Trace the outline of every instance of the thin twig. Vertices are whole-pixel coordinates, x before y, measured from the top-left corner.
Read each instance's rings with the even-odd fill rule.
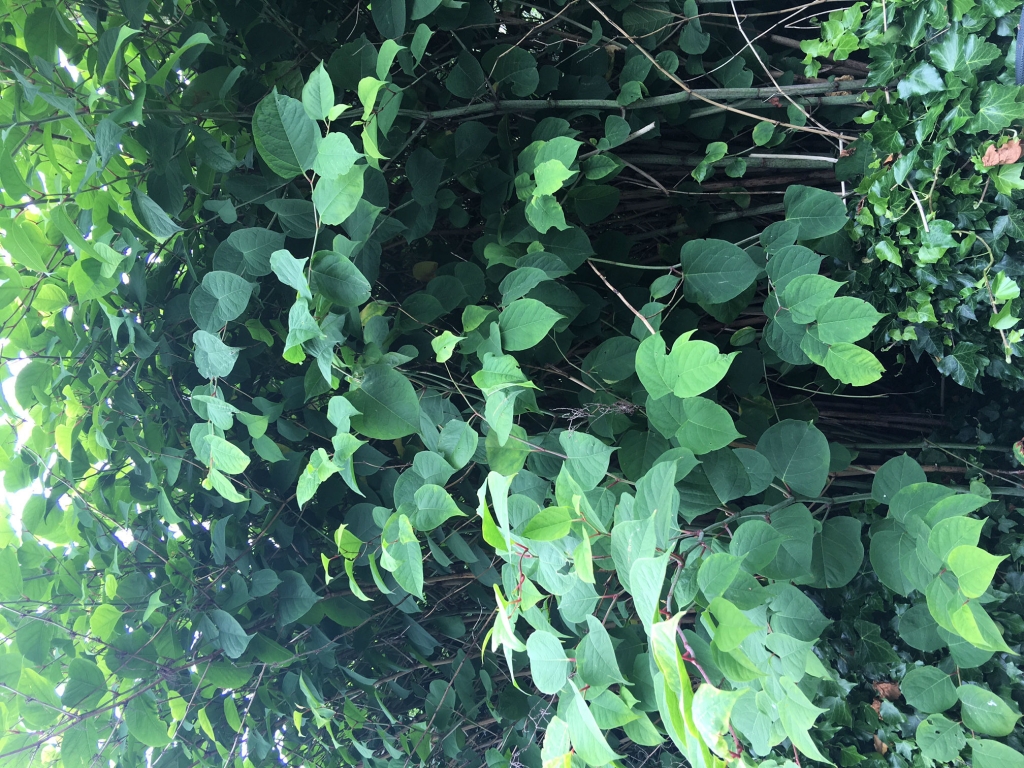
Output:
[[[618,289],[614,287],[591,261],[586,262],[602,281],[645,326],[653,337],[656,332],[648,319],[631,305]]]
[[[604,12],[593,0],[588,0],[589,5],[626,39],[634,43],[639,51],[648,59],[657,70],[666,76],[675,84],[693,97],[712,105],[722,106],[718,103],[700,94],[692,89],[678,77],[664,68],[646,48],[639,44]],[[746,111],[726,105],[723,107],[728,111],[761,121],[769,122],[777,126],[832,137],[837,137],[852,141],[856,140],[856,137],[843,134],[828,130],[798,125],[762,117]]]

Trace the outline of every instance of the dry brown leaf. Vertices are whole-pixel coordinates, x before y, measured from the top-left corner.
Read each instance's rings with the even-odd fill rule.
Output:
[[[984,166],[989,167],[1013,164],[1021,157],[1022,149],[1019,140],[1011,140],[997,149],[995,145],[990,145],[983,156],[982,161]]]
[[[895,701],[901,697],[901,691],[899,685],[893,682],[879,681],[871,684],[880,697],[888,701]]]
[[[872,702],[871,706],[876,712],[878,716],[879,720],[881,720],[880,710],[882,705],[881,699],[876,699]]]
[[[873,736],[874,743],[874,747],[876,752],[884,756],[888,751],[888,746],[881,740],[877,734]]]

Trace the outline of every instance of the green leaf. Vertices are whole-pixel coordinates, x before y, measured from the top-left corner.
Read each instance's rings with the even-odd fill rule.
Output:
[[[766,121],[760,121],[754,128],[752,134],[752,139],[755,145],[760,146],[765,146],[770,142],[773,136],[775,127],[773,123]]]
[[[94,608],[89,619],[89,623],[92,634],[96,637],[105,642],[109,641],[121,627],[122,612],[110,604],[102,604]]]
[[[223,271],[214,271],[206,274],[203,278],[202,284],[190,296],[190,309],[192,317],[201,330],[213,334],[219,332],[227,323],[239,317],[247,308],[254,285],[238,275]]]
[[[777,476],[792,490],[803,495],[813,497],[820,495],[827,481],[829,460],[828,442],[822,433],[810,423],[791,420],[784,420],[770,427],[762,435],[757,444],[757,451],[769,460]]]
[[[314,173],[323,177],[338,178],[349,173],[357,160],[364,156],[357,151],[346,134],[339,132],[330,132],[320,143],[313,166]]]
[[[842,199],[833,192],[821,189],[797,185],[792,185],[787,188],[784,198],[787,222],[793,222],[799,225],[798,240],[810,240],[820,238],[835,233],[844,227],[847,221],[846,207]]]
[[[915,667],[908,672],[901,683],[901,691],[908,704],[927,714],[939,713],[951,708],[957,703],[958,697],[950,675],[934,666]]]
[[[942,562],[946,562],[950,553],[959,546],[978,546],[982,529],[985,524],[984,520],[958,516],[943,519],[934,525],[928,537],[928,545],[931,550]]]
[[[391,572],[400,586],[414,596],[423,599],[423,570],[422,551],[411,522],[405,514],[395,513],[388,520],[384,527],[381,539],[383,550],[381,556],[381,565]]]
[[[305,266],[308,261],[307,257],[303,259],[295,259],[288,250],[282,249],[273,252],[270,261],[272,270],[281,282],[296,289],[300,297],[310,301],[314,300],[305,275]]]
[[[344,255],[331,251],[321,251],[314,255],[311,277],[311,286],[314,293],[325,297],[335,304],[344,307],[358,307],[370,298],[370,284],[360,270]]]
[[[825,711],[814,706],[792,680],[782,676],[779,681],[787,697],[778,703],[780,719],[786,734],[792,743],[801,753],[826,764],[833,765],[819,750],[809,734],[809,730],[819,715]]]
[[[748,520],[737,527],[729,544],[729,551],[732,555],[742,558],[742,567],[750,573],[759,573],[761,569],[774,559],[785,536],[763,520]]]
[[[665,346],[659,333],[645,338],[636,351],[636,372],[652,398],[657,399],[670,392],[681,398],[695,397],[717,385],[725,376],[737,353],[722,355],[716,346],[708,342],[691,340],[692,331],[677,338],[669,354],[665,354]]]
[[[738,699],[747,693],[743,690],[731,691],[721,690],[710,684],[701,684],[694,694],[692,702],[692,716],[694,724],[705,742],[711,750],[724,759],[731,759],[734,747],[732,740],[724,738],[730,733],[730,717]]]
[[[237,620],[227,612],[219,609],[208,612],[209,617],[217,627],[219,633],[218,640],[220,646],[228,657],[232,659],[237,659],[244,653],[255,634],[246,634]]]
[[[261,597],[273,591],[281,582],[276,572],[270,569],[262,569],[255,572],[252,576],[249,590],[252,597]]]
[[[312,168],[316,155],[319,132],[316,122],[307,115],[302,103],[295,99],[279,94],[275,87],[270,95],[260,101],[253,116],[253,138],[260,155],[274,173],[283,178],[290,179]]]
[[[776,291],[783,291],[790,282],[795,278],[802,275],[817,275],[823,258],[804,246],[792,245],[787,245],[777,249],[768,261],[766,267],[768,275]],[[794,222],[781,222],[792,224],[798,229],[799,225]]]
[[[262,276],[271,273],[270,260],[273,252],[284,247],[285,235],[262,227],[250,227],[233,231],[217,250],[214,260],[215,265],[228,271],[249,276]]]
[[[204,436],[205,448],[209,453],[209,460],[208,465],[228,474],[238,474],[244,472],[250,461],[249,457],[237,447],[223,438],[213,434]]]
[[[814,322],[818,311],[827,303],[831,301],[842,284],[823,276],[815,274],[797,276],[790,281],[784,291],[777,297],[781,306],[790,310],[794,322],[805,324]]]
[[[383,0],[372,5],[371,12],[374,23],[382,37],[396,40],[404,35],[406,22],[406,0]]]
[[[129,701],[124,712],[124,720],[129,733],[146,746],[158,748],[166,746],[171,740],[168,734],[168,724],[160,719],[156,703],[148,694],[136,696]]]
[[[457,420],[451,420],[442,428],[438,441],[437,452],[441,454],[454,469],[461,469],[471,460],[476,451],[480,437],[473,428],[465,422]]]
[[[922,62],[909,72],[906,77],[898,83],[897,88],[900,98],[905,99],[915,96],[921,96],[945,89],[945,84],[941,75],[935,67],[930,64]]]
[[[859,572],[864,556],[864,549],[861,539],[861,521],[852,517],[829,517],[823,522],[821,531],[815,535],[812,547],[812,570],[815,586],[832,589],[842,587],[849,583]]]
[[[562,231],[569,229],[569,225],[565,221],[564,212],[555,197],[551,195],[538,195],[531,197],[525,209],[525,215],[529,224],[543,235],[553,228]]]
[[[346,220],[356,209],[363,193],[364,185],[364,174],[368,165],[353,165],[343,174],[335,176],[321,176],[314,188],[312,199],[320,216],[321,222],[326,225],[337,225]]]
[[[576,651],[577,667],[580,677],[585,684],[598,688],[604,688],[614,684],[621,684],[627,682],[620,670],[611,637],[601,622],[593,616],[588,616],[586,620],[588,632],[583,638]]]
[[[672,394],[661,399],[674,398],[681,406],[681,416],[674,434],[681,447],[699,455],[720,449],[742,436],[736,429],[731,415],[720,405],[702,397],[679,399]]]
[[[889,460],[879,468],[872,483],[872,498],[882,504],[889,504],[899,491],[908,486],[920,483],[926,482],[926,476],[919,464],[905,453],[899,456]]]
[[[515,301],[503,310],[499,316],[498,322],[501,333],[503,347],[510,351],[526,350],[537,345],[547,334],[558,320],[564,317],[536,299],[523,298]]]
[[[530,662],[530,668],[534,685],[544,694],[551,695],[559,693],[565,685],[569,675],[570,663],[566,656],[561,643],[555,635],[546,631],[537,631],[532,633],[527,640],[526,647]]]
[[[968,742],[972,749],[972,765],[976,768],[1024,768],[1024,756],[1018,751],[1004,744],[989,739],[969,739]]]
[[[585,764],[594,768],[600,768],[622,757],[611,749],[596,722],[585,701],[571,679],[568,683],[572,690],[572,699],[566,708],[566,716],[571,744],[576,754]]]
[[[960,685],[956,691],[961,703],[961,716],[965,725],[972,730],[987,735],[1001,737],[1012,733],[1017,722],[1020,718],[1020,714],[1011,709],[1003,699],[992,692],[975,685]]]
[[[932,714],[919,723],[916,733],[917,744],[926,758],[946,763],[954,762],[958,757],[960,752],[966,744],[966,738],[960,725],[939,714]]]
[[[163,240],[171,237],[175,234],[182,231],[181,227],[174,223],[159,205],[153,199],[136,187],[131,192],[131,201],[132,209],[142,226],[158,239]]]
[[[442,363],[447,362],[451,357],[459,341],[465,340],[464,336],[456,336],[446,329],[441,335],[431,339],[431,346],[435,354],[437,362]]]
[[[226,345],[219,337],[200,329],[192,335],[193,342],[196,346],[195,362],[200,374],[205,378],[212,379],[227,376],[233,369],[239,353],[240,349]]]
[[[105,678],[101,670],[94,662],[82,657],[78,657],[71,660],[68,669],[68,679],[61,697],[61,704],[67,708],[76,708],[86,712],[97,706],[108,690]]]
[[[878,380],[884,371],[883,366],[873,354],[867,350],[854,344],[840,343],[830,346],[825,356],[824,366],[828,373],[840,382],[857,386],[864,386]]]
[[[960,545],[950,551],[946,559],[950,569],[957,577],[962,592],[969,598],[979,598],[986,592],[991,582],[999,563],[1006,559],[1007,555],[999,556],[993,555],[975,546],[967,545]]]
[[[630,567],[629,573],[630,591],[633,597],[636,611],[644,627],[648,630],[659,615],[659,608],[669,556],[667,553],[659,557],[642,557],[635,560]]]
[[[737,649],[743,640],[759,628],[752,621],[730,601],[722,597],[715,597],[710,603],[708,609],[712,614],[717,624],[714,634],[714,644],[719,650],[728,652]]]
[[[566,466],[570,474],[585,491],[593,490],[604,478],[608,470],[610,456],[615,449],[611,448],[594,436],[579,431],[564,431],[559,436],[559,442],[566,456]]]
[[[823,304],[817,309],[815,317],[818,337],[824,344],[849,343],[859,341],[868,335],[884,315],[877,312],[869,303],[853,297],[844,296],[831,299]]]
[[[307,116],[314,120],[326,120],[335,102],[335,96],[332,82],[321,61],[310,75],[302,90],[302,105]]]
[[[320,599],[312,590],[304,577],[295,571],[288,570],[277,573],[280,582],[277,588],[277,618],[279,626],[285,626],[294,622],[307,613]]]
[[[982,87],[978,97],[976,114],[968,123],[964,130],[968,133],[977,133],[981,132],[998,133],[1024,118],[1024,103],[1019,102],[1020,88],[1014,85],[1005,85],[994,82],[986,82]]]
[[[561,539],[568,535],[574,511],[568,507],[555,506],[542,509],[529,521],[523,530],[523,537],[540,541],[553,541]]]
[[[426,484],[417,489],[414,495],[415,509],[410,519],[414,528],[423,531],[431,531],[452,517],[465,515],[458,507],[451,495],[442,486],[431,484]]]
[[[409,380],[402,374],[385,364],[376,364],[365,369],[363,378],[358,387],[344,395],[360,413],[351,419],[353,429],[370,438],[391,440],[416,433],[420,428],[420,409],[419,400]]]
[[[687,299],[695,302],[724,303],[741,294],[756,278],[760,270],[747,253],[735,245],[726,241],[712,240],[692,240],[683,245],[681,252],[681,264],[684,275],[684,293]]]
[[[210,45],[212,42],[207,34],[199,32],[192,35],[182,44],[173,53],[149,79],[149,83],[159,88],[163,88],[167,77],[180,59],[182,55],[192,48],[201,45]]]

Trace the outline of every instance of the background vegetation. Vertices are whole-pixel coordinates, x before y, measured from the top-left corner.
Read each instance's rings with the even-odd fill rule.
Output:
[[[470,0],[82,2],[5,4],[0,56],[2,374],[0,461],[7,503],[0,519],[0,753],[3,766],[490,766],[856,765],[1022,767],[1024,583],[1014,442],[1021,437],[1019,151],[1015,132],[1024,111],[1012,72],[1015,7],[1001,0],[839,2],[571,0],[562,6]]]

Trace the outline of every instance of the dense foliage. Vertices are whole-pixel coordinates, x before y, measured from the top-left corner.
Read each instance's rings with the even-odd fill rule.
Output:
[[[933,441],[1002,420],[1000,433],[1024,428],[1011,410],[966,413],[957,425],[923,415],[841,410],[834,404],[933,386],[934,368],[914,366],[889,350],[895,341],[936,358],[940,372],[973,386],[982,370],[1016,381],[1012,178],[1021,168],[970,164],[939,186],[919,219],[890,215],[900,183],[920,183],[941,145],[926,142],[946,98],[915,58],[945,23],[940,9],[891,1],[842,11],[808,34],[806,63],[795,38],[815,9],[774,3],[572,2],[558,8],[483,0],[6,4],[0,58],[3,67],[1,467],[8,505],[0,517],[0,760],[6,766],[802,765],[804,761],[920,767],[969,760],[978,768],[1024,767],[1020,708],[1024,682],[1015,660],[1024,642],[1024,556],[1008,450]],[[946,32],[966,52],[1010,30],[999,5],[958,7]],[[980,153],[1008,123],[968,116],[944,141],[970,136]],[[905,161],[880,138],[929,123]],[[948,97],[974,108],[974,54]],[[907,317],[929,298],[886,290],[919,283],[940,314]],[[971,187],[987,174],[996,190],[967,214]],[[846,57],[865,46],[873,69]]]

